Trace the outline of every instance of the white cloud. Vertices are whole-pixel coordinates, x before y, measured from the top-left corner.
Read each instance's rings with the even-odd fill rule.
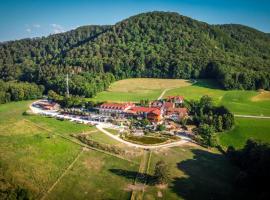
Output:
[[[36,28],[40,28],[42,26],[39,24],[33,24],[33,27]]]
[[[29,28],[28,29],[27,27],[26,32],[31,33],[32,30]]]
[[[61,25],[57,24],[50,24],[50,25],[53,29],[53,33],[55,34],[64,32],[65,31],[63,27]]]

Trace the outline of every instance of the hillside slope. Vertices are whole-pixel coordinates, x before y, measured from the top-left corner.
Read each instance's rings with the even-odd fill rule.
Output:
[[[110,72],[118,79],[129,77],[193,78],[216,78],[224,88],[255,89],[260,88],[269,89],[270,69],[270,35],[242,25],[210,25],[172,12],[150,12],[137,15],[124,20],[112,26],[87,26],[62,34],[34,40],[22,40],[0,44],[0,78],[7,80],[17,79],[37,82],[49,87],[48,82],[67,71],[77,74],[84,72],[99,73]]]

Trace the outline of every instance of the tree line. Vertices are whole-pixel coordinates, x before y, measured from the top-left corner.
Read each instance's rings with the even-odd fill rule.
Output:
[[[3,82],[5,81],[0,80],[0,103],[6,103],[12,101],[28,100],[33,99],[41,98],[44,90],[44,88],[42,85],[38,85],[34,83],[22,82],[16,82],[12,81],[8,82]]]
[[[215,106],[212,99],[208,96],[203,96],[200,100],[196,101],[192,100],[186,103],[189,110],[189,113],[192,117],[189,123],[195,124],[198,127],[193,130],[196,134],[196,140],[202,144],[206,146],[217,146],[216,135],[217,133],[229,130],[233,127],[234,123],[234,116],[226,107],[222,106]]]

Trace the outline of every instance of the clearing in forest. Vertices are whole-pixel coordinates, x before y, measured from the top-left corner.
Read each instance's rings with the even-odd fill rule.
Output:
[[[179,79],[165,79],[145,78],[133,78],[131,79],[126,79],[118,81],[112,84],[110,88],[109,87],[109,91],[114,92],[142,92],[150,90],[157,90],[161,89],[162,90],[167,89],[171,89],[175,88],[184,87],[191,85],[191,82],[187,80]]]
[[[130,79],[126,79],[118,81],[113,83],[108,90],[98,93],[95,97],[90,99],[94,101],[106,101],[123,102],[127,101],[138,102],[143,99],[154,100],[158,98],[162,93],[165,89],[168,90],[177,88],[186,87],[192,85],[192,82],[188,80],[178,79],[166,79],[144,78],[132,78]]]

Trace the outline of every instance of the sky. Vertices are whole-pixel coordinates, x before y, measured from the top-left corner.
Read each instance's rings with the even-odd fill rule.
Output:
[[[75,0],[0,0],[0,42],[4,41],[45,36],[70,30],[83,25],[97,25],[114,24],[126,18],[143,12],[154,11],[170,11],[212,24],[226,24],[230,23],[246,25],[268,33],[270,32],[270,0],[154,0]]]

